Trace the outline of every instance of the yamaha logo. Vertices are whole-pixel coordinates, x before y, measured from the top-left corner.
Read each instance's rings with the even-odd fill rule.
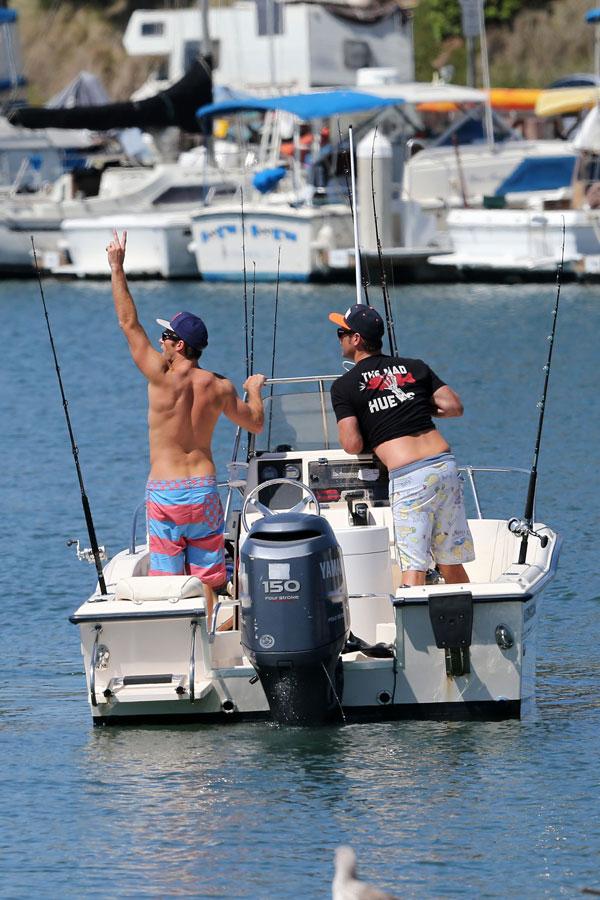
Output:
[[[263,634],[259,639],[259,645],[264,649],[270,649],[275,645],[275,640],[273,636],[269,634]]]

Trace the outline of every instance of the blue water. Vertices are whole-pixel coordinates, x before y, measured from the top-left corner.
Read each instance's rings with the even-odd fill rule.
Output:
[[[540,626],[537,713],[519,723],[400,723],[301,730],[258,724],[93,730],[87,705],[77,631],[67,617],[94,586],[93,568],[77,561],[65,541],[78,535],[87,544],[76,479],[37,287],[34,282],[1,282],[0,299],[3,329],[0,377],[2,452],[0,537],[1,629],[0,731],[2,788],[0,843],[0,897],[127,897],[318,898],[330,896],[334,847],[347,842],[357,850],[360,876],[404,897],[573,897],[584,887],[600,888],[600,772],[597,760],[600,732],[600,600],[598,539],[600,414],[597,381],[600,288],[570,285],[563,289],[540,463],[538,515],[562,533],[565,540],[558,576],[546,592]],[[441,424],[461,463],[530,465],[554,294],[552,286],[396,286],[393,298],[399,345],[406,355],[423,357],[463,396],[465,419]],[[133,366],[116,325],[108,284],[45,282],[46,295],[88,493],[100,542],[115,552],[128,542],[133,509],[142,498],[147,468],[144,382]],[[196,284],[137,283],[133,288],[142,320],[154,339],[160,335],[154,320],[187,308],[202,313],[211,337],[203,362],[241,385],[245,372],[242,288]],[[353,301],[349,287],[281,286],[276,375],[339,372],[338,343],[326,312],[345,309]],[[258,287],[256,300],[255,369],[270,371],[274,287]],[[522,513],[525,485],[506,491],[498,484],[489,495],[490,513],[500,497],[512,515]],[[224,476],[234,430],[223,423],[214,440],[220,476]]]

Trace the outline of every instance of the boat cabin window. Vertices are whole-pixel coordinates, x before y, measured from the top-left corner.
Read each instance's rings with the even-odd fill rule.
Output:
[[[344,65],[347,69],[354,70],[364,68],[368,68],[372,62],[372,55],[370,46],[366,41],[347,39],[343,44]]]
[[[256,437],[255,452],[282,452],[327,449],[340,449],[336,422],[328,392],[307,392],[276,395],[265,398],[265,425],[261,434]]]
[[[284,33],[282,3],[271,0],[257,0],[256,5],[257,27],[257,33],[259,37],[279,35]]]
[[[147,21],[141,23],[141,35],[145,37],[148,36],[160,36],[164,34],[164,22],[159,20],[157,21]]]
[[[209,185],[182,185],[180,186],[172,186],[158,196],[153,201],[153,205],[173,204],[193,202],[204,203],[209,189]]]

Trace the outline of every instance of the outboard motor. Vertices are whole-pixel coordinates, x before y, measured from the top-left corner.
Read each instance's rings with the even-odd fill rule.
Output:
[[[342,554],[330,525],[321,516],[288,512],[261,519],[253,525],[240,551],[240,590],[242,610],[242,644],[259,677],[275,721],[284,724],[319,724],[340,716],[342,685],[339,676],[336,684],[336,667],[349,632],[348,600]]]

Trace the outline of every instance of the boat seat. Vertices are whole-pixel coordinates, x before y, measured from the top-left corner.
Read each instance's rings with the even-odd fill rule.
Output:
[[[197,576],[179,575],[177,576],[134,576],[118,580],[115,591],[115,600],[130,601],[138,604],[148,601],[166,600],[173,602],[183,599],[204,598],[203,584]]]

